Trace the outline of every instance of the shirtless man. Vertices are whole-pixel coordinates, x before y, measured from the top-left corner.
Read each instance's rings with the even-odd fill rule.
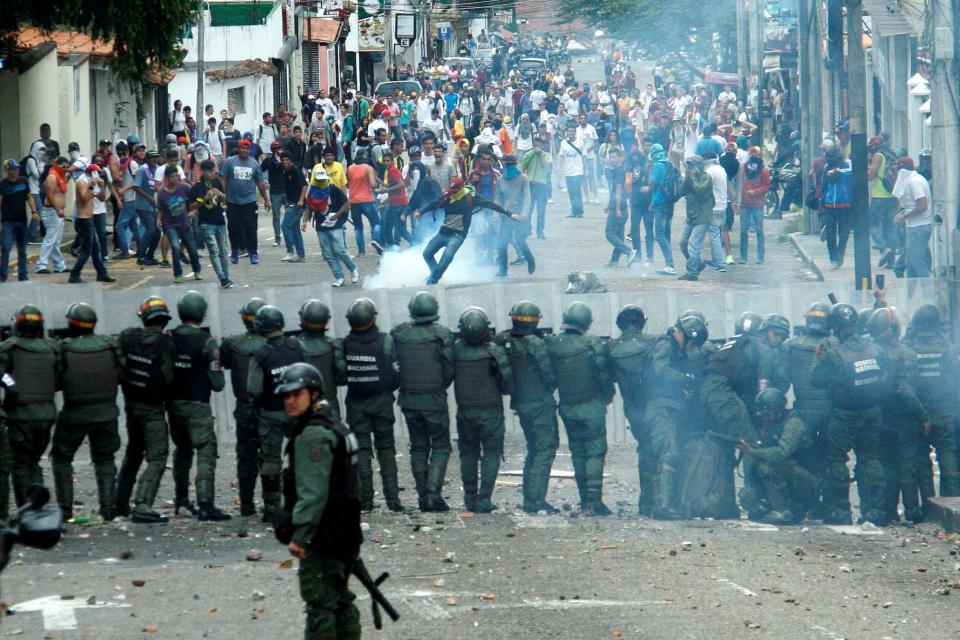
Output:
[[[104,265],[93,219],[93,202],[94,196],[102,201],[106,200],[107,189],[99,174],[100,168],[95,164],[90,164],[85,168],[76,164],[72,168],[76,183],[76,203],[77,213],[74,225],[76,234],[81,243],[77,260],[70,274],[69,283],[82,283],[80,275],[87,260],[92,257],[98,282],[115,282],[115,279],[109,276]]]
[[[45,196],[45,201],[40,213],[41,220],[46,231],[40,251],[36,266],[36,274],[64,273],[68,270],[60,249],[64,220],[65,197],[67,185],[67,171],[69,162],[65,157],[61,156],[56,158],[41,186],[44,190]],[[53,263],[53,270],[48,269],[48,263],[52,257]]]

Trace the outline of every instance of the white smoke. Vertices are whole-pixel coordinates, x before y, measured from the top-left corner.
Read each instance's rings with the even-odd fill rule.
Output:
[[[363,289],[393,288],[423,286],[430,273],[422,255],[424,248],[442,224],[442,219],[438,214],[436,222],[430,214],[426,214],[420,218],[420,224],[415,235],[417,243],[401,250],[387,251],[382,255],[377,273],[364,278]],[[482,215],[475,215],[472,220],[469,236],[458,251],[453,261],[442,277],[441,282],[445,284],[473,284],[492,280],[497,268],[493,266],[476,266],[476,238],[483,233],[486,221]],[[439,262],[443,249],[435,255],[435,260]]]

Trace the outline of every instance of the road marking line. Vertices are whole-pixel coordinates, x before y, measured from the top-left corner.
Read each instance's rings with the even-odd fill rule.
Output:
[[[115,607],[129,607],[133,605],[109,602],[90,604],[85,599],[73,599],[65,600],[57,595],[35,599],[15,605],[10,610],[21,613],[40,611],[42,616],[45,631],[78,629],[78,625],[75,610],[80,609],[89,609]]]
[[[813,630],[819,632],[823,636],[832,640],[845,640],[844,636],[839,635],[834,632],[823,627],[819,625],[812,625],[809,627]]]
[[[451,613],[442,607],[438,603],[425,599],[404,599],[404,602],[417,614],[425,618],[432,620],[443,619],[447,619],[451,618]]]
[[[142,278],[129,286],[125,287],[126,290],[130,290],[136,288],[145,284],[153,279],[154,275],[147,275]]]
[[[726,584],[731,587],[739,591],[743,594],[749,597],[755,597],[758,595],[756,593],[725,578],[717,578],[716,581],[722,583]]]

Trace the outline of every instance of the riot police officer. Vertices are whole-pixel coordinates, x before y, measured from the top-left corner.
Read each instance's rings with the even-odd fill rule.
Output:
[[[384,497],[388,508],[396,513],[404,510],[400,500],[394,436],[394,392],[399,386],[396,350],[391,336],[379,330],[376,322],[377,308],[370,298],[359,298],[352,303],[346,313],[351,332],[336,347],[342,356],[338,365],[341,377],[346,380],[347,390],[346,406],[347,420],[358,440],[359,499],[363,510],[372,510],[374,497],[372,462],[374,447],[379,465]]]
[[[709,353],[706,349],[708,330],[701,316],[686,312],[653,347],[644,376],[648,397],[644,421],[649,428],[650,456],[655,463],[652,477],[648,479],[653,496],[650,514],[654,519],[671,520],[679,519],[682,515],[677,507],[678,479],[682,450],[691,433],[691,425],[703,424],[701,408],[696,400],[703,372]]]
[[[606,516],[612,513],[602,500],[603,469],[607,447],[605,417],[607,404],[611,403],[614,391],[610,378],[604,344],[601,339],[586,334],[592,323],[592,312],[588,306],[580,302],[574,302],[564,311],[561,333],[548,339],[547,346],[556,375],[559,398],[559,411],[567,433],[574,471],[580,497],[580,506],[585,515]]]
[[[497,335],[496,342],[505,349],[513,371],[514,382],[511,392],[511,409],[517,414],[527,445],[523,474],[523,510],[528,513],[535,513],[542,510],[553,514],[559,510],[546,501],[551,469],[559,444],[556,402],[553,393],[556,388],[556,380],[552,363],[544,341],[537,333],[537,327],[542,316],[539,307],[530,301],[521,301],[513,306],[510,313],[512,328]]]
[[[286,367],[280,373],[272,390],[279,396],[292,425],[288,447],[288,469],[293,470],[292,485],[296,487],[295,502],[292,506],[292,537],[287,545],[290,553],[300,559],[299,580],[301,593],[306,605],[305,637],[344,640],[358,640],[361,636],[360,615],[354,604],[355,597],[348,587],[348,580],[354,566],[359,560],[359,550],[363,540],[360,524],[360,503],[357,496],[357,442],[354,433],[330,413],[329,406],[323,399],[324,381],[316,368],[306,363],[297,363]]]
[[[464,505],[467,512],[490,513],[498,507],[491,501],[502,455],[505,429],[502,395],[509,393],[513,383],[513,373],[504,348],[491,340],[490,323],[486,314],[481,308],[471,307],[463,312],[459,321],[460,335],[454,346],[454,388],[457,405],[457,427],[461,474],[464,491]]]
[[[218,341],[199,327],[206,315],[207,303],[201,294],[195,291],[189,291],[178,301],[177,310],[181,324],[170,333],[176,353],[174,365],[173,384],[168,405],[171,438],[175,447],[173,469],[176,511],[181,507],[193,513],[201,520],[226,520],[231,517],[214,506],[217,443],[210,401],[212,393],[222,391],[225,385],[225,379],[220,363]],[[197,460],[196,491],[197,508],[189,501],[190,470],[195,452]]]
[[[61,384],[59,360],[59,347],[57,341],[43,336],[44,318],[41,310],[32,305],[23,305],[13,315],[13,336],[0,343],[0,367],[7,385],[3,408],[7,415],[8,433],[12,458],[12,481],[17,507],[25,502],[27,489],[34,484],[43,484],[42,470],[39,463],[50,441],[52,427],[57,415],[54,397]]]
[[[943,337],[940,311],[934,305],[922,305],[914,313],[911,323],[911,331],[905,339],[905,344],[914,351],[917,359],[917,394],[929,417],[929,425],[925,425],[913,468],[919,482],[924,511],[915,515],[923,515],[927,508],[927,499],[933,496],[932,477],[930,470],[929,445],[935,447],[940,470],[940,494],[944,496],[960,496],[960,477],[957,460],[954,427],[957,415],[955,395],[947,390],[957,389],[960,382],[960,366],[956,349]]]
[[[89,440],[90,455],[94,467],[101,517],[108,522],[116,517],[116,498],[114,482],[117,473],[114,457],[121,445],[118,429],[117,393],[123,371],[121,350],[115,339],[109,336],[93,335],[98,320],[95,310],[85,303],[74,303],[68,309],[66,315],[71,337],[61,342],[61,367],[63,387],[63,406],[53,435],[52,466],[57,499],[65,519],[72,518],[74,492],[73,479],[73,457],[85,439]]]
[[[439,305],[435,297],[427,292],[419,292],[412,297],[408,305],[410,321],[399,324],[391,330],[397,351],[400,381],[399,404],[403,412],[409,433],[411,467],[419,499],[420,511],[448,511],[449,507],[442,496],[443,484],[451,449],[448,408],[446,390],[453,381],[453,333],[438,322]]]
[[[771,387],[760,392],[753,403],[759,432],[758,445],[743,441],[737,446],[744,452],[744,467],[745,485],[740,494],[742,506],[748,510],[750,518],[773,524],[795,524],[803,521],[806,513],[816,503],[819,456],[815,443],[815,434],[797,417],[786,409],[786,396],[778,389]]]
[[[858,313],[850,304],[839,303],[831,306],[828,316],[828,325],[836,341],[822,341],[816,350],[811,372],[813,385],[831,392],[832,405],[822,440],[826,469],[822,484],[824,521],[830,524],[850,524],[848,453],[852,448],[856,454],[856,476],[862,519],[874,522],[884,520],[884,497],[886,493],[886,475],[880,451],[880,404],[887,389],[887,366],[880,350],[874,342],[858,333]]]
[[[253,353],[266,343],[266,339],[254,329],[254,321],[257,311],[267,304],[262,299],[254,297],[248,300],[239,311],[246,332],[223,338],[220,349],[221,366],[230,371],[231,384],[236,403],[234,413],[236,425],[236,449],[238,490],[240,501],[240,514],[245,517],[257,514],[254,499],[255,488],[259,472],[259,452],[260,442],[257,409],[247,393],[247,381]]]
[[[734,328],[734,335],[759,335],[761,326],[763,322],[763,317],[752,311],[745,311],[739,316]]]
[[[167,304],[159,297],[151,296],[142,303],[138,312],[143,328],[131,327],[121,332],[118,340],[123,356],[124,369],[122,386],[124,395],[125,422],[128,435],[128,443],[117,479],[116,508],[118,515],[125,516],[130,515],[130,502],[140,465],[146,459],[147,465],[136,487],[135,506],[131,520],[141,523],[163,523],[169,520],[152,509],[166,465],[169,448],[169,434],[164,403],[171,398],[176,352],[171,336],[163,331],[171,319]]]
[[[268,522],[272,512],[280,507],[281,490],[282,450],[283,439],[292,422],[284,410],[281,397],[275,393],[275,388],[284,370],[292,364],[305,361],[301,343],[294,337],[283,336],[284,320],[282,312],[274,305],[265,305],[257,311],[254,322],[254,329],[266,339],[266,343],[254,352],[247,380],[247,393],[258,409],[261,470],[260,469],[264,506],[263,520]]]
[[[342,358],[338,341],[326,336],[326,329],[330,319],[330,309],[319,300],[311,299],[302,303],[299,313],[301,331],[298,337],[304,353],[304,361],[314,366],[319,370],[324,381],[324,399],[328,402],[330,410],[338,419],[341,415],[339,400],[337,396],[337,386],[344,382],[337,370],[336,362]]]
[[[649,431],[644,420],[647,401],[647,395],[643,380],[644,370],[657,340],[642,333],[647,319],[642,309],[638,305],[628,304],[617,314],[616,323],[622,334],[608,342],[607,353],[611,367],[611,373],[618,386],[624,405],[624,410],[631,432],[637,443],[640,496],[638,507],[640,515],[649,516],[656,502],[655,477],[656,457],[653,453]]]
[[[804,423],[816,434],[823,429],[830,410],[830,400],[828,392],[813,385],[810,378],[811,368],[815,350],[822,340],[828,339],[827,319],[829,312],[829,303],[818,302],[811,305],[807,310],[804,317],[805,322],[803,332],[786,340],[783,344],[778,357],[781,361],[780,368],[786,372],[789,383],[792,385],[795,398],[793,409]]]

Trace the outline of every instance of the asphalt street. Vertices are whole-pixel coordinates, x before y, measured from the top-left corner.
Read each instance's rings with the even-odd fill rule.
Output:
[[[818,526],[776,527],[741,521],[656,522],[636,516],[636,462],[632,447],[613,447],[609,453],[604,496],[617,515],[603,519],[577,517],[575,484],[568,478],[554,478],[548,499],[565,509],[561,516],[526,515],[519,512],[523,441],[511,436],[494,498],[501,508],[492,515],[463,514],[456,456],[451,461],[444,494],[455,509],[448,514],[390,513],[382,508],[364,517],[367,538],[362,551],[371,573],[390,572],[384,590],[401,614],[400,621],[374,633],[367,596],[355,582],[366,636],[408,640],[535,638],[566,640],[614,638],[675,639],[757,638],[855,640],[950,638],[960,636],[956,613],[960,587],[957,538],[940,535],[932,525],[868,529]],[[132,638],[298,638],[304,615],[297,588],[296,565],[257,518],[235,518],[225,524],[201,524],[190,518],[174,518],[169,525],[136,525],[122,519],[110,524],[69,525],[62,544],[51,553],[24,549],[3,575],[3,599],[16,613],[0,618],[1,637],[124,640]],[[77,514],[91,513],[97,505],[85,448],[78,459]],[[218,472],[219,503],[235,513],[232,447],[223,447]],[[400,453],[402,499],[408,508],[415,504],[407,457]],[[160,495],[161,511],[172,516],[172,487],[168,473]],[[558,476],[571,475],[569,452],[562,447],[554,469]]]

